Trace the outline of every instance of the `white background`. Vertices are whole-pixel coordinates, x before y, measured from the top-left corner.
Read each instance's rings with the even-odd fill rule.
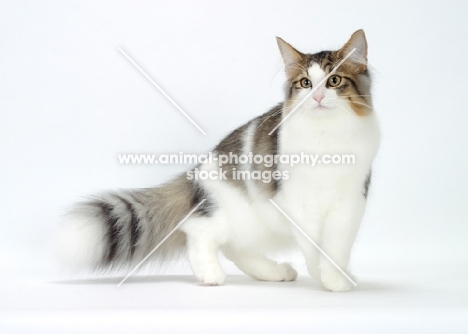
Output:
[[[5,332],[63,332],[65,327],[79,324],[80,330],[157,330],[195,329],[238,328],[296,329],[300,333],[315,327],[318,332],[355,328],[356,332],[384,330],[467,331],[468,323],[459,315],[467,311],[468,198],[467,71],[467,6],[464,2],[434,1],[347,1],[308,1],[245,1],[229,2],[199,1],[117,2],[3,1],[0,5],[0,112],[1,203],[0,264],[3,283],[0,290],[0,328]],[[62,213],[74,200],[104,189],[157,186],[189,166],[139,166],[119,165],[117,155],[128,153],[206,153],[231,130],[272,107],[282,99],[282,64],[274,36],[280,36],[304,53],[339,48],[356,29],[364,28],[369,42],[369,59],[374,75],[374,105],[382,123],[382,147],[375,164],[367,214],[356,243],[352,264],[360,285],[357,291],[341,295],[323,292],[304,275],[297,282],[284,285],[254,282],[244,277],[228,278],[226,287],[209,290],[195,286],[192,278],[144,279],[121,290],[116,289],[113,280],[79,281],[57,284],[46,247]],[[204,137],[118,52],[120,46],[209,134]],[[186,269],[174,269],[169,274],[186,273]],[[179,317],[188,317],[186,322],[179,322]],[[239,273],[229,266],[230,274]]]

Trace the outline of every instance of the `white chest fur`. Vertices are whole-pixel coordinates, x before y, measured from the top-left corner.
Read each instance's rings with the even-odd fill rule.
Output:
[[[278,168],[282,171],[287,171],[289,179],[282,182],[281,192],[283,198],[289,202],[294,201],[309,205],[315,203],[322,207],[332,202],[341,194],[352,191],[361,191],[366,177],[369,172],[379,145],[379,136],[378,123],[374,114],[363,117],[342,113],[327,117],[308,117],[305,110],[298,110],[296,114],[292,115],[283,125],[280,132],[279,143],[279,155],[312,155],[316,158],[314,167],[311,163],[301,163],[293,166],[289,163],[279,163]]]

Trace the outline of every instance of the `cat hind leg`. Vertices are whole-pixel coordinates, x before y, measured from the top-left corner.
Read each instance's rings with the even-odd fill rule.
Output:
[[[297,271],[288,263],[278,263],[269,259],[262,255],[243,251],[237,251],[230,249],[224,251],[225,256],[230,260],[241,270],[252,278],[263,281],[274,281],[278,282],[287,281],[294,281],[297,277]]]
[[[183,228],[187,235],[187,254],[190,265],[195,275],[200,282],[205,285],[223,285],[225,278],[225,273],[220,264],[218,256],[219,247],[223,243],[216,228],[218,225],[218,221],[213,221],[213,218],[197,218],[189,220]]]

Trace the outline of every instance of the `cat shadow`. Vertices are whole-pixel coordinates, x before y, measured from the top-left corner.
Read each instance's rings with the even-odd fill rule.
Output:
[[[312,290],[328,292],[318,283],[307,277],[300,277],[296,281],[288,282],[277,282],[257,281],[247,276],[237,275],[227,275],[224,285],[214,288],[222,288],[226,286],[249,287],[255,287],[261,289],[275,287],[275,289],[297,289]],[[194,275],[148,275],[146,276],[134,276],[127,279],[124,284],[153,284],[176,283],[195,286],[206,287],[211,287],[213,286],[204,285],[196,281]],[[97,278],[70,279],[51,281],[50,284],[77,285],[117,285],[122,281],[124,277],[101,277]],[[369,292],[372,291],[399,291],[403,289],[396,285],[383,282],[367,281],[360,281],[353,291]]]
[[[127,279],[123,284],[134,284],[157,283],[169,283],[174,282],[192,284],[196,283],[194,277],[190,275],[149,275],[145,276],[134,276]],[[70,279],[51,281],[50,283],[56,284],[73,285],[118,285],[125,277],[101,277],[99,278]]]
[[[205,285],[197,281],[193,275],[147,275],[143,276],[134,276],[127,279],[123,284],[132,284],[177,283],[183,283],[198,286],[214,287],[210,285]],[[125,277],[99,277],[97,278],[68,279],[51,281],[52,284],[77,285],[118,285]],[[228,275],[224,284],[220,286],[242,286],[263,285],[267,286],[276,284],[280,285],[297,284],[297,281],[293,282],[274,282],[258,281],[246,276],[236,275]]]

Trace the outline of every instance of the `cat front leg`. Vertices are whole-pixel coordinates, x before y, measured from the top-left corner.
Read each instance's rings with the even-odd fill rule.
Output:
[[[301,232],[295,228],[294,229],[295,237],[304,255],[308,272],[317,282],[321,283],[320,260],[320,253],[317,247],[308,239],[309,238],[314,241],[316,245],[321,245],[321,232],[322,234],[321,222],[322,218],[317,216],[313,219],[308,219],[306,223],[298,224],[303,231],[308,237],[307,237]]]
[[[281,198],[277,199],[280,204],[276,206],[282,211],[281,207],[285,207],[287,209],[282,213],[286,218],[284,220],[284,224],[288,224],[291,232],[296,242],[303,254],[305,259],[308,272],[319,284],[321,282],[320,263],[320,252],[317,247],[321,244],[322,225],[324,217],[321,209],[315,205],[306,205],[300,198],[294,197],[298,193],[293,193],[293,196],[289,196],[288,195],[289,201],[285,201]]]
[[[335,204],[325,220],[322,238],[322,248],[327,255],[346,273],[349,262],[351,249],[353,244],[365,209],[366,201],[363,195],[359,193],[339,201]],[[323,285],[327,290],[334,291],[346,291],[352,289],[353,283],[347,278],[322,254],[320,258],[321,280]]]
[[[304,255],[308,272],[317,282],[321,283],[320,258],[320,254],[316,247],[306,238],[299,232],[295,231],[296,238],[301,249]],[[307,229],[306,233],[310,238],[316,242],[320,242],[319,234],[311,232],[310,229]]]

